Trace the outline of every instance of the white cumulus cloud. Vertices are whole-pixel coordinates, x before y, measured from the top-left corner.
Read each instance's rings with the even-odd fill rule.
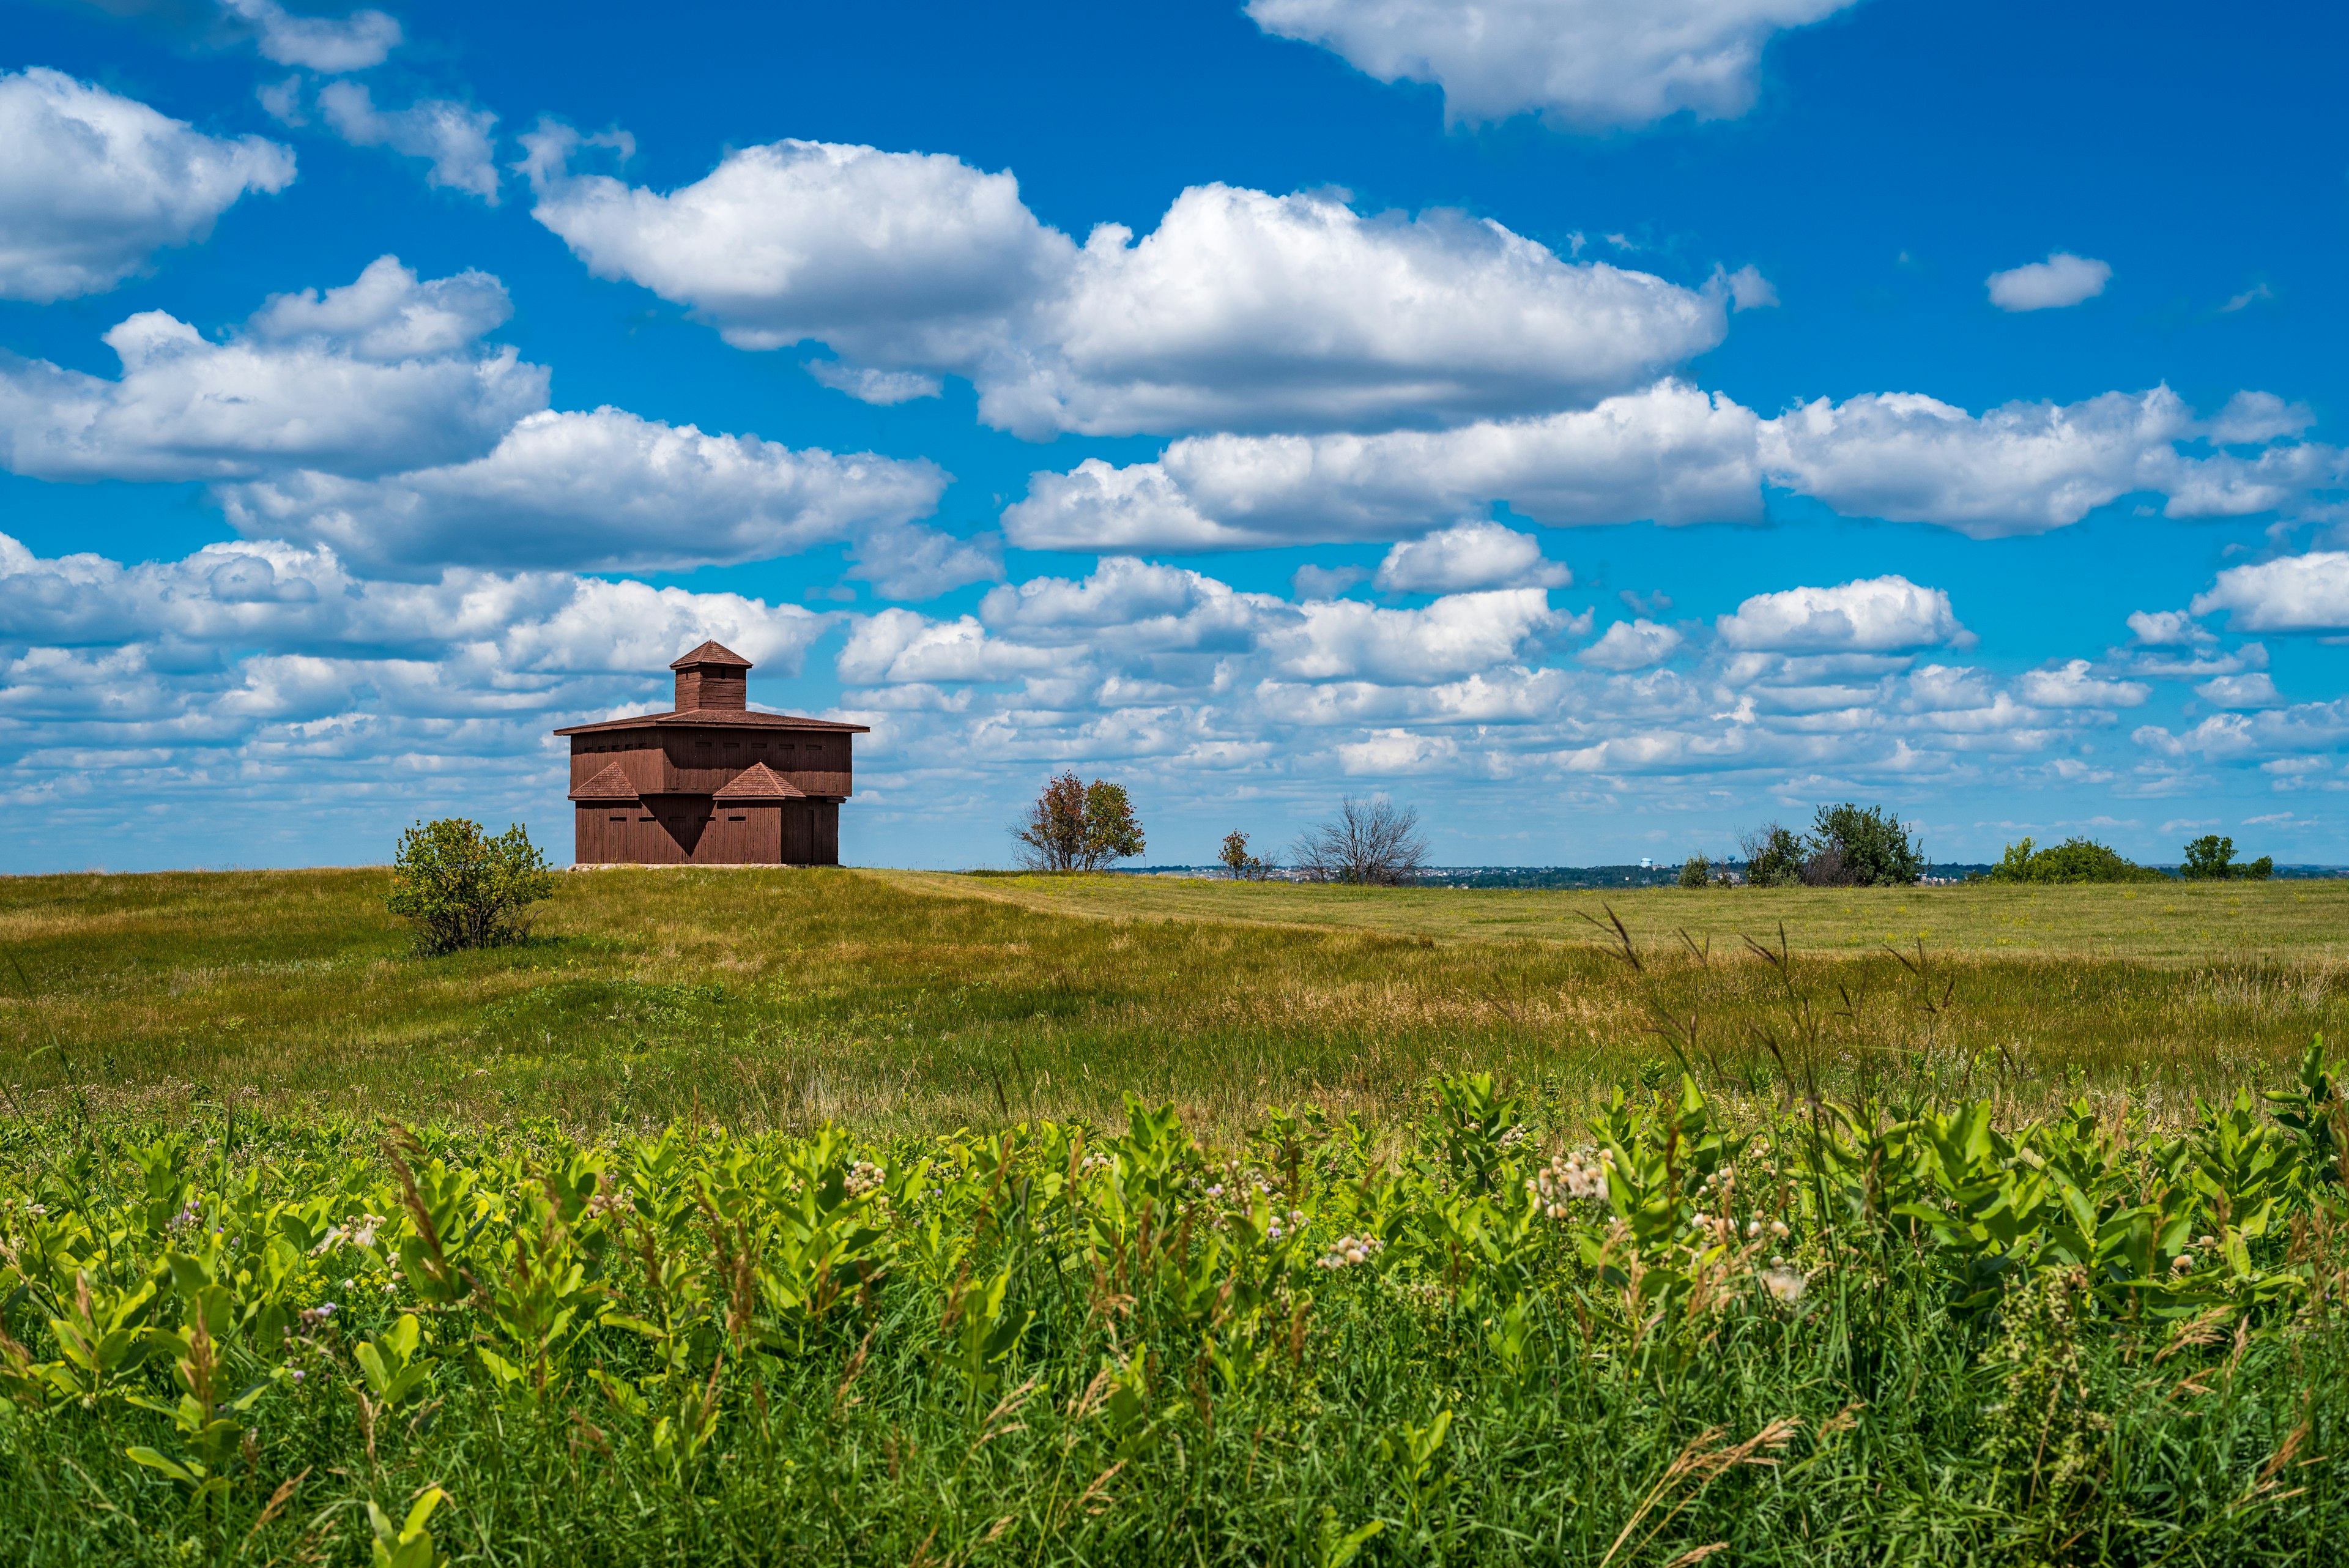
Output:
[[[1534,521],[1560,525],[1651,519],[1667,523],[1757,520],[1760,514],[1759,420],[1737,403],[1675,382],[1665,382],[1587,410],[1437,431],[1394,431],[1374,436],[1206,436],[1176,441],[1156,462],[1117,467],[1092,458],[1069,473],[1031,475],[1029,495],[1005,511],[1004,526],[1014,543],[1031,548],[1205,549],[1405,536],[1502,500]]]
[[[273,0],[221,0],[222,8],[257,29],[259,53],[274,62],[334,74],[367,69],[381,63],[404,39],[402,28],[397,19],[377,9],[359,9],[339,18],[295,16]]]
[[[498,279],[474,271],[427,283],[388,255],[344,287],[274,298],[227,342],[213,342],[192,326],[160,311],[140,312],[104,336],[123,366],[114,381],[41,362],[0,357],[0,457],[13,472],[41,478],[235,479],[295,466],[355,475],[460,460],[487,452],[517,420],[545,406],[548,372],[481,341],[511,310]]]
[[[1443,88],[1448,119],[1475,123],[1537,111],[1557,126],[1591,130],[1647,124],[1686,109],[1700,119],[1733,118],[1747,111],[1755,98],[1762,49],[1775,32],[1820,20],[1854,0],[1649,0],[1631,5],[1607,0],[1489,0],[1473,6],[1435,0],[1250,0],[1247,13],[1267,32],[1325,47],[1377,80],[1433,83]]]
[[[1990,275],[1985,283],[1991,302],[2006,312],[2023,312],[2072,306],[2102,294],[2113,272],[2108,263],[2056,251],[2045,260]]]
[[[1395,544],[1377,569],[1375,586],[1384,592],[1440,594],[1495,587],[1562,587],[1571,585],[1572,574],[1564,565],[1544,558],[1538,539],[1493,522],[1464,522],[1416,540]]]
[[[1641,618],[1613,623],[1598,641],[1576,655],[1578,661],[1593,669],[1619,671],[1642,670],[1665,660],[1682,647],[1686,639],[1677,629]]]
[[[2042,708],[2119,708],[2143,705],[2150,694],[2150,689],[2142,682],[2100,679],[2092,674],[2090,661],[2077,658],[2053,668],[2026,672],[2017,685],[2023,701]]]
[[[892,608],[857,620],[835,663],[840,679],[852,684],[997,681],[1062,664],[1063,657],[1050,650],[992,639],[978,619],[968,615],[950,621],[934,619],[913,611]]]
[[[1007,509],[1003,523],[1013,542],[1028,548],[1206,550],[1410,536],[1499,503],[1548,524],[1760,521],[1764,481],[1857,515],[1935,524],[1983,538],[2040,533],[2074,524],[2095,507],[2138,490],[2166,494],[2170,516],[2232,515],[2275,507],[2341,481],[2342,452],[2317,443],[2278,444],[2253,454],[2187,455],[2178,445],[2208,431],[2174,392],[2110,393],[2073,405],[2014,403],[1977,414],[1918,394],[1864,394],[1837,405],[1823,399],[1765,420],[1723,396],[1668,379],[1582,410],[1433,431],[1398,431],[1372,435],[1213,435],[1179,439],[1154,461],[1120,466],[1089,458],[1071,472],[1031,474],[1028,494]]]
[[[789,448],[750,435],[709,434],[607,407],[586,412],[541,411],[517,421],[488,453],[473,461],[361,481],[308,470],[222,489],[230,520],[245,535],[317,542],[371,567],[409,571],[433,564],[563,566],[587,570],[669,570],[772,557],[831,542],[876,536],[879,547],[901,554],[911,541],[902,530],[934,509],[947,477],[929,462]],[[965,559],[978,581],[999,575],[990,562]]]
[[[1918,586],[1901,576],[1891,575],[1826,587],[1803,587],[1753,596],[1743,602],[1735,613],[1719,618],[1715,628],[1725,646],[1741,650],[1800,653],[1897,653],[1956,641],[1963,633],[1945,591]]]
[[[688,307],[736,346],[758,350],[820,341],[840,357],[823,379],[846,389],[901,390],[908,382],[854,380],[856,371],[965,375],[978,386],[982,420],[1026,437],[1199,428],[1378,428],[1587,402],[1641,385],[1722,340],[1730,296],[1757,302],[1758,275],[1693,290],[1607,264],[1571,262],[1496,223],[1446,212],[1364,216],[1339,192],[1274,194],[1216,184],[1185,190],[1149,234],[1103,223],[1081,245],[1030,213],[1010,173],[980,171],[950,156],[792,140],[733,151],[704,180],[666,193],[568,169],[579,137],[557,126],[525,137],[538,216],[598,275],[631,280]]]
[[[938,376],[917,372],[884,370],[867,367],[848,366],[836,360],[811,360],[804,367],[814,380],[859,400],[874,406],[893,406],[915,400],[942,396],[943,383]]]
[[[988,625],[999,628],[1097,630],[1183,615],[1198,604],[1210,581],[1195,572],[1126,556],[1102,557],[1093,574],[1083,581],[1045,576],[992,589],[980,605],[979,617]]]
[[[219,216],[248,192],[275,192],[295,179],[295,159],[288,149],[258,137],[221,138],[205,134],[144,104],[49,69],[36,67],[0,77],[0,297],[45,302],[109,290],[145,267],[155,251],[203,240]]]
[[[1526,588],[1446,596],[1420,609],[1384,609],[1348,600],[1313,601],[1302,607],[1300,623],[1268,633],[1262,642],[1276,673],[1293,679],[1326,680],[1353,676],[1404,685],[1425,685],[1466,675],[1516,658],[1531,639],[1559,626],[1564,618],[1549,608],[1545,590]]]
[[[1068,270],[1076,247],[1066,236],[1040,223],[1021,202],[1013,175],[976,171],[954,157],[790,140],[733,151],[705,179],[666,194],[567,169],[576,133],[545,125],[527,137],[537,219],[562,238],[597,276],[627,279],[692,308],[735,347],[771,350],[810,340],[829,344],[846,358],[887,367],[972,365],[1001,345],[1007,318],[1026,309]]]
[[[1867,394],[1834,405],[1822,399],[1770,421],[1763,443],[1772,479],[1848,514],[1940,524],[1980,539],[2041,533],[2073,524],[2096,507],[2137,490],[2168,493],[2170,516],[2220,515],[2266,509],[2337,472],[2338,453],[2313,446],[2273,449],[2255,459],[2184,456],[2175,443],[2200,432],[2190,409],[2166,387],[2139,394],[2111,392],[2074,404],[2013,402],[1978,414],[1917,394]]]
[[[353,146],[387,146],[402,155],[428,161],[427,184],[460,191],[497,205],[501,195],[492,130],[498,117],[494,113],[446,99],[421,99],[402,109],[379,109],[364,83],[335,82],[319,90],[318,106],[334,130]]]
[[[2231,709],[2258,709],[2282,706],[2283,700],[2269,673],[2261,671],[2245,674],[2216,677],[2197,686],[2197,694],[2216,706]]]
[[[2215,642],[2215,636],[2197,623],[2188,612],[2178,610],[2132,612],[2125,620],[2138,646],[2148,648],[2189,647]]]
[[[2211,588],[2195,597],[2190,608],[2197,617],[2227,611],[2234,626],[2246,630],[2303,631],[2349,628],[2349,551],[2318,551],[2229,568],[2219,574]]]

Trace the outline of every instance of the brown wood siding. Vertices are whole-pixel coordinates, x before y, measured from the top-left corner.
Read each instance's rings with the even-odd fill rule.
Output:
[[[581,864],[839,865],[839,807],[836,803],[813,801],[736,805],[688,795],[665,795],[630,809],[583,804],[576,808],[574,859]]]
[[[713,794],[755,763],[763,763],[806,794],[843,796],[853,792],[853,778],[846,736],[827,736],[818,740],[756,735],[711,728],[664,727],[660,732],[666,776],[649,787],[674,793]]]
[[[853,794],[853,774],[846,737],[827,738],[823,742],[772,739],[713,730],[661,729],[624,739],[587,736],[574,737],[569,788],[576,789],[616,762],[639,794],[714,794],[753,764],[763,763],[806,795],[844,797]]]

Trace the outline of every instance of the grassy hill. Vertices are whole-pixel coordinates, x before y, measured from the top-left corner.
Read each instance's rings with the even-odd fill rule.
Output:
[[[2111,1088],[2139,1082],[2155,1109],[2281,1073],[2314,1032],[2343,1033],[2349,883],[2234,884],[2151,888],[1454,892],[1125,878],[1000,878],[885,871],[609,871],[567,877],[526,947],[438,960],[409,957],[405,929],[383,911],[384,872],[362,870],[25,877],[0,882],[6,1094],[28,1108],[79,1095],[95,1107],[169,1115],[222,1103],[486,1121],[549,1114],[579,1129],[702,1115],[740,1126],[804,1126],[827,1116],[908,1131],[1051,1115],[1114,1115],[1125,1089],[1174,1101],[1201,1129],[1239,1127],[1266,1104],[1316,1097],[1334,1107],[1393,1112],[1433,1070],[1484,1067],[1570,1098],[1686,1058],[1744,1089],[1794,1074],[1830,1086],[1982,1087],[2038,1105],[2076,1075]],[[1593,922],[1613,910],[1632,939],[1636,970]],[[1786,971],[1758,958],[1747,940],[1780,949]]]

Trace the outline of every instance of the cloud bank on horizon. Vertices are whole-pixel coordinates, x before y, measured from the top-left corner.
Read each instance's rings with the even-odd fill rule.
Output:
[[[1200,136],[1180,170],[1122,181],[1050,124],[978,108],[960,145],[886,106],[641,95],[624,127],[573,88],[578,59],[555,49],[521,76],[539,100],[484,108],[455,64],[513,42],[452,18],[227,0],[176,38],[95,16],[47,19],[43,57],[1,62],[0,457],[17,520],[0,532],[0,794],[51,823],[103,826],[118,863],[370,857],[347,843],[426,807],[527,816],[568,846],[549,727],[648,706],[677,649],[716,637],[760,663],[754,699],[873,724],[850,857],[953,865],[1001,858],[997,826],[1043,770],[1068,765],[1130,779],[1197,860],[1238,812],[1272,841],[1348,791],[1421,801],[1454,861],[1579,862],[1726,846],[1736,824],[1829,797],[1885,798],[1979,859],[2013,833],[2092,832],[2158,858],[2184,826],[2258,820],[2290,858],[2349,860],[2349,833],[2296,802],[2349,789],[2349,457],[2325,421],[2338,369],[2285,346],[2230,347],[2305,296],[2275,282],[2328,252],[2244,254],[2190,327],[2131,325],[2180,286],[2156,214],[2085,213],[2103,261],[2062,248],[1985,186],[1966,208],[1996,266],[1944,266],[1911,348],[1816,282],[1849,244],[1762,224],[1705,164],[1838,113],[1836,70],[1804,71],[1799,49],[1888,50],[1899,0],[1509,0],[1468,12],[1407,0],[1252,0],[1253,36],[1199,26],[1200,49],[1322,93],[1380,154],[1266,156],[1266,125]],[[143,838],[133,800],[316,808],[252,843]],[[1555,179],[1657,150],[1678,190],[1637,180],[1585,220]],[[1530,148],[1535,174],[1429,178],[1420,161],[1483,143]],[[67,839],[12,840],[13,868],[44,868]],[[859,23],[813,52],[846,70]]]

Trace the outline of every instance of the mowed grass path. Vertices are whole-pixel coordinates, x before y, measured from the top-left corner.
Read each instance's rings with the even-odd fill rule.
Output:
[[[973,877],[912,872],[877,872],[899,886],[1001,898],[1034,909],[1079,914],[1300,924],[1434,936],[1452,940],[1541,940],[1584,943],[1594,936],[1587,919],[1610,908],[1653,947],[1679,947],[1678,929],[1719,942],[1742,933],[1773,937],[1781,919],[1796,948],[1822,954],[1847,954],[1917,942],[1954,954],[2115,958],[2140,962],[2198,964],[2250,958],[2349,962],[2349,880],[2029,888],[1984,886],[1899,889],[1716,889],[1505,890],[1392,889],[1150,877]]]
[[[895,871],[617,871],[567,877],[524,948],[422,961],[382,907],[388,873],[370,869],[0,879],[3,1094],[20,1113],[80,1102],[96,1114],[211,1115],[233,1103],[291,1112],[492,1121],[550,1115],[580,1130],[703,1116],[749,1127],[843,1118],[877,1131],[1112,1112],[1126,1089],[1176,1102],[1203,1131],[1234,1128],[1265,1104],[1308,1098],[1383,1116],[1402,1112],[1431,1071],[1484,1067],[1568,1098],[1686,1061],[1727,1093],[1997,1091],[2025,1114],[2078,1089],[2134,1096],[2167,1116],[2192,1096],[2277,1082],[2311,1034],[2349,1023],[2349,883],[2124,888],[1572,893],[1396,891],[1126,878],[973,878]],[[1610,904],[1633,934],[1639,968],[1604,952],[1582,914]],[[1784,922],[1788,970],[1754,958],[1744,937],[1776,943]]]

